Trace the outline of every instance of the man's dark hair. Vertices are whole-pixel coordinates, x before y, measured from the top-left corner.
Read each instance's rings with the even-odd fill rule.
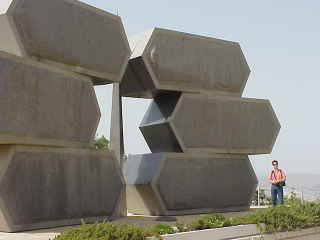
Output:
[[[278,161],[277,160],[273,160],[272,163],[273,166],[275,162],[277,165],[278,163]]]

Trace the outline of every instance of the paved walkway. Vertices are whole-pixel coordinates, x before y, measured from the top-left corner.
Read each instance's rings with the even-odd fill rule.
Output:
[[[27,232],[15,233],[4,233],[0,232],[0,240],[46,240],[53,239],[53,238],[61,233],[61,231],[65,230],[67,228],[62,228],[58,229],[40,230]]]

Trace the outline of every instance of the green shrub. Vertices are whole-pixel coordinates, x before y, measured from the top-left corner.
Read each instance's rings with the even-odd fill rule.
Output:
[[[103,136],[99,138],[95,138],[95,139],[92,144],[91,148],[94,149],[104,150],[109,148],[109,143],[110,143],[108,139],[107,139]]]
[[[132,225],[103,222],[104,223],[88,224],[83,224],[79,227],[63,232],[60,236],[55,237],[54,240],[142,240],[146,239],[146,237],[155,235],[152,232],[144,228]]]
[[[191,230],[199,230],[217,228],[229,226],[231,225],[230,220],[225,218],[223,215],[219,214],[213,214],[215,215],[206,216],[199,219],[195,221],[188,225],[188,229]]]
[[[265,226],[264,231],[268,232],[291,231],[308,227],[314,226],[318,226],[320,222],[320,204],[310,203],[303,204],[299,203],[289,206],[279,206],[256,211],[247,215],[243,217],[238,217],[230,219],[231,225],[250,224],[264,224]]]
[[[177,232],[174,228],[167,224],[158,224],[154,226],[153,227],[150,231],[156,234],[162,235],[167,234],[173,234]]]
[[[178,223],[174,226],[163,224],[156,225],[151,228],[144,228],[131,225],[107,222],[92,224],[91,225],[83,224],[79,227],[66,231],[53,240],[143,240],[151,236],[155,236],[161,238],[160,235],[167,234],[172,234],[178,232],[183,232],[232,226],[250,224],[256,224],[260,227],[262,231],[268,232],[291,231],[309,227],[320,226],[320,203],[301,203],[293,200],[290,206],[280,206],[263,209],[253,212],[241,217],[237,217],[227,218],[220,214],[209,215],[198,219],[188,224],[182,223]]]

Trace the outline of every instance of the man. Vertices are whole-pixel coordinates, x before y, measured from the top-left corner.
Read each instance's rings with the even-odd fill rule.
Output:
[[[277,202],[277,198],[282,206],[283,202],[284,204],[283,197],[283,186],[286,179],[286,177],[284,171],[278,168],[278,161],[274,160],[272,162],[273,170],[269,173],[268,178],[268,179],[271,184],[271,192],[272,202],[272,206],[276,206]]]

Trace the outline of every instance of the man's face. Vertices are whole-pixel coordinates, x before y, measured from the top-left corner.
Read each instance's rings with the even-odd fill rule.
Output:
[[[274,170],[277,170],[278,168],[278,163],[276,162],[274,162],[272,163]]]

